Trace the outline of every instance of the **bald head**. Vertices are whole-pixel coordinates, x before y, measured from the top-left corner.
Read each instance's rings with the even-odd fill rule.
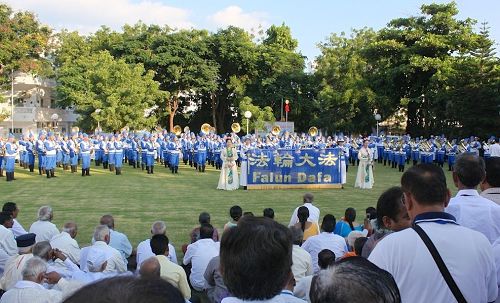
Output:
[[[101,225],[105,225],[108,226],[109,229],[114,229],[114,219],[112,215],[105,215],[101,217],[100,222]]]
[[[160,277],[160,269],[161,267],[159,262],[156,257],[151,257],[147,259],[141,264],[140,271],[140,273],[141,277],[148,278],[156,278]]]
[[[75,222],[71,221],[64,223],[63,229],[62,231],[67,233],[72,237],[70,238],[75,238],[77,234],[77,225]]]

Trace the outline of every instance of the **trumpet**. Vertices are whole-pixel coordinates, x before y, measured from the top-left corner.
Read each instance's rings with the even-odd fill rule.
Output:
[[[313,126],[314,127],[310,127],[308,131],[308,134],[313,137],[317,136],[318,132],[318,129],[317,128]]]
[[[271,133],[276,136],[280,134],[279,133],[281,132],[281,127],[278,125],[274,125],[272,128]]]
[[[177,136],[179,136],[181,134],[182,130],[181,126],[177,125],[176,124],[173,128],[173,133]]]
[[[241,131],[241,127],[239,123],[233,123],[231,126],[231,130],[235,133],[239,133]]]

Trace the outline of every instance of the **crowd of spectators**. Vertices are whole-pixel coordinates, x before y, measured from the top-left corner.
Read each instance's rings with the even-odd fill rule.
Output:
[[[331,214],[320,215],[320,209],[314,205],[314,196],[307,192],[303,197],[303,204],[294,209],[287,227],[274,220],[275,214],[272,208],[263,209],[262,216],[257,216],[236,205],[229,209],[229,220],[220,231],[210,224],[210,214],[204,212],[199,215],[199,226],[185,235],[188,243],[180,248],[184,256],[178,260],[174,246],[169,242],[166,222],[156,220],[151,227],[151,237],[143,241],[134,249],[125,234],[116,230],[113,216],[104,214],[95,228],[90,246],[81,248],[77,241],[78,227],[75,222],[65,222],[59,231],[52,222],[54,211],[50,206],[39,207],[36,221],[26,231],[17,220],[19,209],[15,202],[6,202],[0,214],[0,303],[45,302],[199,302],[206,303],[267,302],[310,302],[314,303],[345,302],[499,302],[500,264],[500,158],[491,158],[486,161],[476,156],[466,154],[458,157],[453,170],[453,182],[459,192],[452,198],[443,169],[433,164],[417,164],[402,174],[401,185],[389,188],[380,195],[375,207],[366,208],[363,219],[352,207],[346,209],[343,217],[337,218]]]

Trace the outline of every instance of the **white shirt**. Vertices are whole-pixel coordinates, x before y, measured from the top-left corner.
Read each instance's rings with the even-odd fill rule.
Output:
[[[7,262],[10,257],[16,255],[18,252],[17,244],[15,240],[14,236],[11,230],[7,228],[0,224],[0,277],[3,272]]]
[[[25,254],[21,255],[14,255],[7,261],[4,273],[0,281],[0,288],[4,290],[10,290],[18,281],[22,280],[22,276],[21,272],[25,265],[28,260],[34,256],[31,254]]]
[[[141,241],[137,247],[136,253],[137,271],[139,271],[141,264],[148,258],[156,256],[152,251],[150,244],[150,239],[145,239],[147,240]],[[169,250],[169,254],[167,257],[170,261],[176,264],[178,264],[175,250],[174,246],[170,243],[168,245]]]
[[[290,220],[289,227],[294,225],[299,222],[297,215],[298,209],[302,206],[304,206],[308,208],[309,212],[309,216],[308,221],[318,223],[320,218],[320,212],[319,208],[318,208],[311,203],[304,203],[304,204],[296,208],[293,213]]]
[[[73,280],[83,284],[88,284],[100,280],[107,278],[113,277],[119,275],[115,272],[110,272],[106,273],[102,272],[84,272],[68,258],[63,262],[68,272],[68,276],[69,280]]]
[[[492,157],[500,157],[500,145],[499,143],[495,143],[495,144],[490,145],[490,149],[489,149],[491,158]]]
[[[209,263],[211,259],[219,255],[220,242],[215,242],[211,239],[201,239],[189,245],[183,259],[183,264],[186,265],[190,263],[192,264],[191,273],[189,278],[192,286],[195,290],[200,291],[204,289],[205,285],[205,281],[204,274]]]
[[[128,262],[127,258],[131,256],[132,250],[132,246],[126,235],[117,231],[110,229],[110,238],[109,245],[119,251],[122,257],[124,263],[127,264]],[[93,237],[91,243],[94,244],[95,240],[94,241]]]
[[[289,301],[279,294],[279,295],[267,300],[244,300],[234,297],[229,297],[225,298],[220,302],[223,303],[251,303],[255,302],[266,303],[288,303]]]
[[[465,298],[469,302],[491,302],[496,299],[498,291],[494,260],[491,246],[487,239],[480,233],[453,223],[442,224],[446,221],[437,219],[431,214],[445,214],[443,213],[427,213],[417,217],[416,223],[425,231],[433,242]],[[412,228],[408,228],[399,232],[390,234],[383,238],[375,247],[368,259],[376,265],[392,274],[400,290],[402,302],[422,303],[435,302],[457,302],[424,243]],[[438,216],[442,218],[452,217],[446,214]],[[449,222],[453,222],[452,218]]]
[[[52,223],[48,221],[35,221],[31,226],[29,230],[30,233],[35,233],[36,235],[36,239],[35,237],[36,242],[47,241],[51,241],[52,237],[60,233],[56,226]]]
[[[497,270],[497,282],[499,291],[498,292],[498,297],[496,301],[496,303],[500,303],[500,237],[493,245],[493,251],[495,259]]]
[[[304,303],[307,302],[303,300],[294,296],[293,292],[288,290],[282,290],[279,296],[285,300],[285,302],[290,303]]]
[[[76,240],[71,237],[68,233],[64,231],[57,235],[56,235],[51,239],[50,244],[52,248],[56,248],[62,251],[66,257],[70,259],[74,264],[80,264],[80,255],[81,251],[79,246]],[[55,263],[59,266],[63,266],[62,261],[58,259]]]
[[[318,263],[318,253],[324,249],[328,249],[332,251],[337,259],[343,256],[348,250],[346,242],[344,238],[338,235],[331,233],[323,232],[318,235],[313,236],[308,238],[301,247],[308,252],[311,256],[313,264],[314,273],[317,273],[320,269]]]
[[[24,281],[18,281],[11,290],[7,291],[0,299],[0,303],[24,303],[28,302],[33,303],[56,303],[62,301],[62,294],[60,291],[52,290],[47,290],[41,285],[34,282],[28,281],[22,280]]]
[[[500,205],[500,187],[496,187],[498,188],[489,188],[481,192],[481,196],[490,200],[494,202],[499,205]]]
[[[445,211],[456,218],[456,222],[462,226],[467,227],[482,233],[489,239],[490,243],[495,242],[500,236],[500,205],[480,196],[477,190],[471,189],[460,190],[455,197],[451,199],[449,204]]]
[[[313,268],[311,255],[306,251],[298,245],[294,244],[292,252],[292,270],[295,280],[298,281],[304,277],[308,276],[313,274]]]
[[[118,272],[123,272],[127,271],[126,265],[123,261],[121,254],[114,248],[102,241],[97,241],[91,246],[87,247],[81,249],[80,258],[80,267],[82,271],[88,272],[87,263],[87,258],[88,252],[91,247],[95,247],[102,250],[106,250],[110,251],[112,255],[111,259],[107,261],[107,266],[103,273]]]
[[[19,222],[15,219],[13,219],[14,223],[12,227],[12,232],[16,238],[17,237],[26,234],[27,232]]]
[[[311,276],[307,276],[303,278],[299,281],[297,282],[293,292],[295,296],[308,302],[310,302],[310,290],[312,282],[312,280],[314,276],[312,274]]]

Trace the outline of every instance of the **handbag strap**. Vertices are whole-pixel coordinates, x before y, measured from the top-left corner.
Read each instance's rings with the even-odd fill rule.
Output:
[[[432,241],[421,227],[416,224],[415,223],[412,227],[415,231],[420,237],[428,249],[431,254],[443,277],[449,288],[453,294],[458,303],[467,303],[467,302],[444,262],[437,249]]]

